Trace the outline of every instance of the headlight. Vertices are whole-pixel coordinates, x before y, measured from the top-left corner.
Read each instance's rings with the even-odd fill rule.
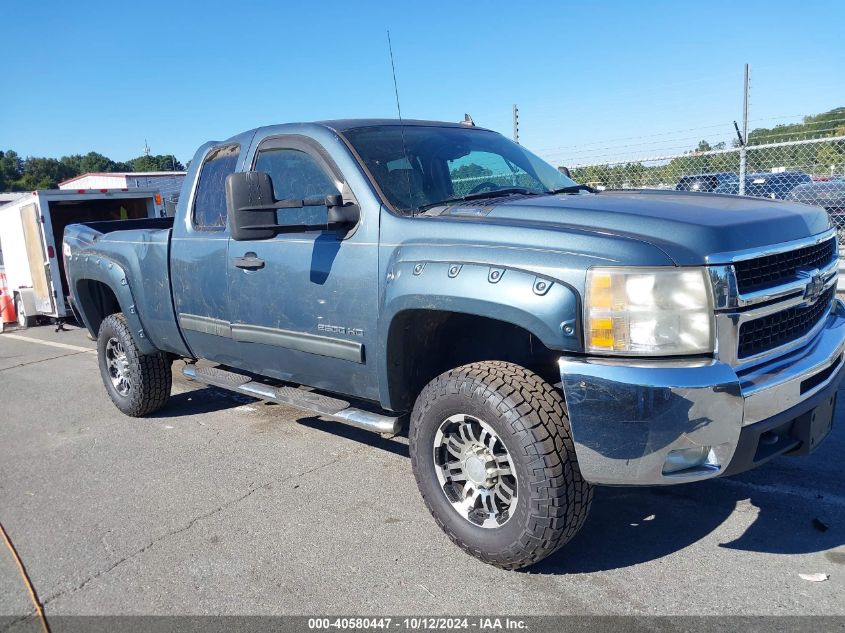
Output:
[[[709,282],[704,268],[593,268],[587,271],[585,313],[587,350],[591,352],[637,355],[672,355],[709,353],[713,351],[713,311]]]

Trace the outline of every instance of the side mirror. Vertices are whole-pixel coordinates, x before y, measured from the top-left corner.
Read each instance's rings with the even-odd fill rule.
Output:
[[[279,200],[274,199],[272,182],[269,175],[263,172],[251,171],[233,173],[227,176],[225,184],[227,211],[231,235],[234,240],[240,241],[245,240],[268,239],[281,232],[314,230],[355,225],[360,217],[360,209],[356,203],[345,201],[342,195],[336,194],[317,199]],[[290,213],[304,207],[326,207],[327,211],[325,221],[313,224],[313,217]]]
[[[225,182],[225,189],[227,212],[231,236],[235,240],[269,239],[276,234],[276,210],[271,179],[269,175],[263,172],[252,171],[248,172],[236,172],[228,175]]]
[[[568,167],[564,166],[561,166],[557,168],[563,175],[571,179],[572,179],[571,173]]]
[[[345,202],[341,194],[334,194],[326,197],[325,204],[328,210],[327,223],[331,226],[341,226],[345,225],[350,226],[357,224],[360,218],[360,209],[357,204],[350,202]]]

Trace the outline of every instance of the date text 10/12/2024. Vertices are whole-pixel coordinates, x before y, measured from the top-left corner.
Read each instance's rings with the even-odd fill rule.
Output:
[[[527,623],[522,619],[490,617],[480,617],[476,618],[460,617],[455,618],[443,617],[404,617],[400,618],[380,617],[340,617],[336,618],[309,618],[307,627],[311,630],[402,630],[469,630],[486,631],[509,630],[527,630]]]

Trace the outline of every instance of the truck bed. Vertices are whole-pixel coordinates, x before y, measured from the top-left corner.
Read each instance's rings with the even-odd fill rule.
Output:
[[[121,231],[145,229],[168,229],[172,228],[175,218],[169,217],[163,218],[147,218],[120,220],[116,220],[85,222],[77,223],[78,226],[85,226],[101,234],[107,234],[116,231]]]
[[[63,253],[74,303],[89,301],[92,292],[91,281],[98,279],[113,289],[117,288],[132,293],[120,299],[121,309],[124,313],[136,304],[146,306],[143,315],[132,315],[133,319],[137,318],[147,340],[158,350],[181,354],[188,353],[178,328],[171,291],[169,263],[169,245],[174,218],[151,218],[145,219],[93,222],[69,225],[65,230]],[[100,324],[86,321],[86,326],[95,336]],[[86,312],[83,308],[82,315],[84,321]]]

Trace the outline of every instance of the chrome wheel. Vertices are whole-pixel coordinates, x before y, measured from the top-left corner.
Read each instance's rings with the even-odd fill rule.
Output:
[[[130,379],[129,362],[123,345],[117,338],[110,338],[106,344],[105,353],[107,367],[109,376],[115,389],[120,395],[126,397],[129,393],[131,388]]]
[[[495,431],[483,421],[470,415],[458,414],[449,417],[440,425],[434,438],[433,456],[436,473],[441,489],[454,509],[469,522],[484,529],[500,527],[509,520],[517,503],[517,479],[511,458],[504,444]]]

